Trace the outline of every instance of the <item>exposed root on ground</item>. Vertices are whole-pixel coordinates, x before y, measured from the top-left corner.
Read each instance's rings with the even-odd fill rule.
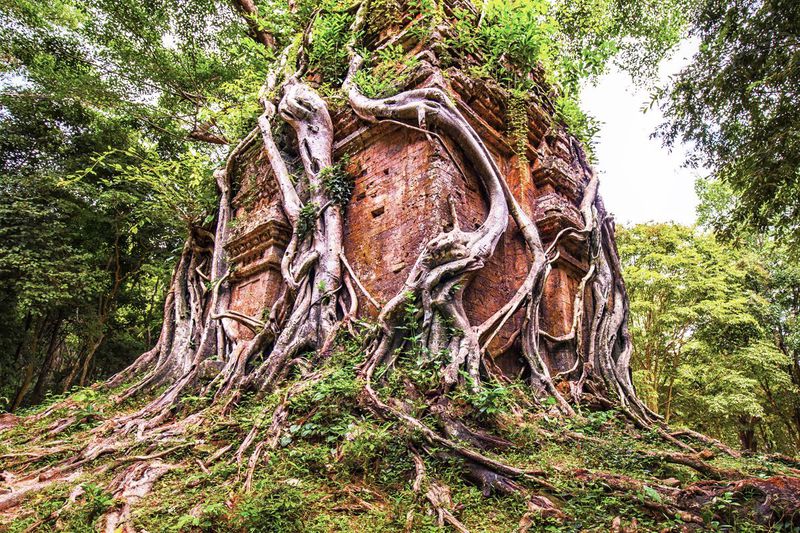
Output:
[[[130,523],[131,507],[150,492],[158,479],[177,466],[156,461],[152,462],[141,461],[132,465],[116,476],[109,487],[111,493],[120,503],[104,516],[104,530],[108,533],[131,533],[136,532]]]

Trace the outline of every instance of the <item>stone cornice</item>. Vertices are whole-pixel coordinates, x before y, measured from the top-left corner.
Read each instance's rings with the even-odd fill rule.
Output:
[[[232,278],[237,279],[245,278],[269,268],[279,269],[281,258],[291,234],[291,228],[282,221],[271,219],[257,226],[240,237],[230,240],[224,247],[229,256],[229,261],[232,267]]]

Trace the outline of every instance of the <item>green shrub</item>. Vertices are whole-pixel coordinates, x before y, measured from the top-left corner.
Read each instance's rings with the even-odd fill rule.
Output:
[[[95,521],[116,504],[112,494],[108,493],[102,486],[92,483],[84,483],[82,486],[85,492],[76,502],[74,506],[68,509],[63,515],[63,519],[66,524],[66,529],[72,531],[92,531]]]
[[[340,161],[330,166],[323,168],[319,176],[324,190],[327,196],[333,203],[342,207],[346,206],[349,202],[353,192],[354,184],[353,176],[348,173],[347,167],[350,163],[350,156],[344,156]]]
[[[481,383],[480,389],[472,390],[472,387],[460,387],[453,395],[454,399],[461,400],[473,407],[478,418],[487,418],[508,410],[513,400],[513,394],[514,390],[519,385],[504,385],[495,381],[487,381]],[[469,384],[472,379],[469,375],[462,371],[462,375]]]
[[[369,67],[360,69],[356,74],[355,81],[362,93],[369,98],[384,98],[395,94],[402,89],[410,74],[419,62],[416,57],[406,55],[401,45],[395,44],[378,51],[372,56],[365,56],[365,61]]]
[[[313,202],[309,202],[301,207],[295,230],[300,240],[304,239],[307,235],[311,233],[315,226],[318,215],[319,206]]]
[[[354,17],[349,13],[330,12],[318,15],[313,24],[311,45],[308,54],[309,65],[319,73],[326,82],[338,85],[342,82],[346,73],[348,63],[347,46],[350,36],[350,29]]]

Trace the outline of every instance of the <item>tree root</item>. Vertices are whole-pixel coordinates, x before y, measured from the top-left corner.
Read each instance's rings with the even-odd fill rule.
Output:
[[[701,433],[688,429],[679,429],[681,430],[674,431],[669,434],[674,438],[687,437],[693,439],[716,448],[721,451],[732,457],[737,458],[741,457],[741,453],[735,450],[716,439],[714,439]]]
[[[578,469],[570,473],[577,481],[601,483],[609,489],[643,505],[658,516],[679,516],[681,520],[687,523],[704,524],[703,519],[697,514],[686,511],[675,501],[678,490],[657,485],[650,486],[638,480],[626,476],[597,472],[593,472],[583,469]],[[649,497],[641,498],[645,493],[645,486],[649,487],[659,495],[661,501],[656,501]]]
[[[437,520],[439,527],[444,527],[445,523],[449,524],[457,531],[461,533],[469,533],[467,528],[452,514],[453,504],[449,488],[445,485],[435,480],[426,481],[426,470],[423,461],[417,452],[413,450],[412,451],[415,468],[415,479],[412,486],[414,492],[420,493],[427,482],[428,489],[425,492],[425,497],[433,508],[437,516]],[[410,531],[409,524],[406,529]]]
[[[245,478],[245,489],[248,493],[251,489],[253,476],[260,457],[265,447],[271,450],[277,449],[282,428],[288,416],[287,408],[292,397],[302,392],[320,381],[324,376],[320,371],[303,376],[303,380],[289,388],[280,404],[272,410],[270,425],[267,429],[265,437],[256,446],[249,458]],[[245,453],[255,440],[266,421],[269,409],[261,412],[253,427],[242,442],[234,455],[237,465],[242,466]]]
[[[106,533],[136,533],[130,523],[131,511],[133,505],[149,493],[158,479],[178,466],[159,462],[152,462],[142,461],[132,465],[115,477],[109,488],[115,499],[122,502],[105,515],[104,521]]]
[[[25,533],[32,533],[40,530],[41,527],[46,524],[54,521],[56,529],[62,529],[59,521],[62,514],[72,508],[77,501],[85,492],[83,485],[76,485],[72,490],[67,500],[63,506],[49,514],[49,515],[36,521],[25,529]]]
[[[439,527],[444,527],[445,523],[451,525],[454,529],[460,533],[469,533],[469,530],[452,514],[453,504],[449,488],[445,485],[432,479],[428,484],[428,488],[425,494],[426,498],[433,507],[437,515],[437,519]]]
[[[718,468],[711,465],[706,460],[713,459],[714,455],[710,451],[706,450],[696,454],[642,451],[636,452],[646,457],[658,459],[660,461],[666,462],[688,467],[713,480],[734,479],[745,477],[745,475],[738,471]]]
[[[732,495],[736,497],[747,497],[750,492],[760,494],[763,499],[759,499],[753,509],[760,521],[766,524],[774,524],[780,522],[795,525],[800,525],[800,479],[786,476],[776,476],[769,478],[748,478],[730,482],[702,481],[689,486],[677,495],[676,500],[683,508],[694,509],[698,511],[715,499],[723,495]]]
[[[19,417],[10,413],[4,413],[0,415],[0,431],[15,427],[19,422]]]
[[[8,492],[4,493],[0,493],[0,512],[2,512],[15,507],[22,503],[25,498],[30,494],[35,493],[51,485],[53,478],[48,478],[40,479],[35,476],[28,476],[18,480],[13,478],[13,476],[6,474],[7,479],[4,480]],[[72,472],[59,479],[67,483],[73,481],[79,476],[79,472]]]

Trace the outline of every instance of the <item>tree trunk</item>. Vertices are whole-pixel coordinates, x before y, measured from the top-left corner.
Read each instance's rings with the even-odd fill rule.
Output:
[[[89,370],[93,361],[94,356],[105,338],[105,334],[101,334],[98,338],[92,345],[83,360],[78,384],[81,387],[85,386]]]
[[[742,416],[739,421],[740,423],[739,435],[740,443],[742,449],[753,453],[757,452],[757,441],[755,429],[755,426],[757,419],[747,416]]]
[[[81,387],[85,386],[89,370],[95,354],[101,345],[105,337],[105,333],[101,333],[98,338],[89,345],[84,353],[74,363],[68,375],[64,380],[62,386],[62,393],[66,393],[72,386],[76,377],[79,377],[77,385]]]
[[[31,384],[32,384],[34,373],[34,363],[30,363],[23,368],[24,370],[22,380],[9,410],[11,412],[15,412],[21,406]]]
[[[44,333],[49,317],[41,317],[36,320],[37,324],[35,328],[29,345],[19,353],[21,359],[26,352],[29,356],[28,362],[24,367],[24,371],[23,378],[10,408],[11,413],[15,411],[22,406],[24,400],[33,381],[35,365],[40,339]]]
[[[49,342],[45,355],[40,367],[37,380],[31,395],[31,400],[33,404],[41,402],[44,397],[46,385],[52,369],[60,339],[59,335],[63,319],[63,315],[59,312],[53,324]]]

